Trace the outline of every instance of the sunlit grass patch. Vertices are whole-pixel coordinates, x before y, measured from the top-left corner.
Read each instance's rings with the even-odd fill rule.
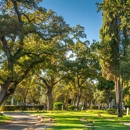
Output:
[[[129,128],[127,126],[123,125],[123,122],[130,122],[130,116],[125,116],[121,118],[117,117],[117,115],[112,115],[108,114],[103,111],[93,111],[95,112],[89,111],[46,111],[48,112],[40,113],[39,114],[43,116],[47,116],[54,119],[55,121],[52,127],[47,129],[50,130],[129,130]],[[38,113],[31,113],[37,115]],[[99,115],[100,113],[100,117]]]
[[[2,115],[4,116],[0,116],[0,124],[6,123],[12,120],[13,120],[13,118],[8,116]]]

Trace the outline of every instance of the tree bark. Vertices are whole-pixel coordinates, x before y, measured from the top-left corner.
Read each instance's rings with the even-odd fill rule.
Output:
[[[79,96],[78,94],[77,101],[77,107],[76,105],[77,109],[79,109],[79,105],[81,97],[81,93]]]
[[[6,94],[7,88],[1,85],[0,94],[0,107],[4,101],[4,98]]]
[[[109,107],[110,94],[110,90],[107,91],[106,89],[106,99],[107,107]]]
[[[23,105],[26,105],[26,98],[23,98]]]
[[[7,95],[7,91],[9,84],[10,86],[10,82],[6,82],[6,83],[1,85],[0,88],[0,107],[4,101],[10,96]]]
[[[65,108],[68,109],[68,98],[69,100],[68,96],[68,92],[67,94],[64,101],[65,103]]]
[[[75,107],[76,105],[77,95],[74,95],[72,103]]]
[[[116,98],[117,110],[118,117],[122,117],[123,116],[122,111],[122,86],[120,82],[120,79],[117,78],[115,82]]]
[[[52,87],[48,87],[47,90],[47,110],[53,110],[53,100],[52,91]]]

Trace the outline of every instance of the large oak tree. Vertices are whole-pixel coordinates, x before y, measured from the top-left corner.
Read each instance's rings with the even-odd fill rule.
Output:
[[[17,86],[27,75],[32,68],[39,64],[44,62],[44,64],[47,59],[48,55],[54,55],[55,51],[52,51],[52,47],[48,46],[51,43],[62,40],[62,38],[66,37],[68,36],[70,31],[76,37],[79,33],[79,31],[77,32],[73,29],[68,26],[65,22],[61,16],[57,16],[55,12],[51,10],[47,11],[47,10],[41,7],[38,7],[38,2],[39,4],[40,0],[30,0],[32,1],[24,0],[2,0],[4,1],[0,1],[0,9],[1,7],[0,14],[0,60],[1,58],[0,67],[0,105],[12,94],[13,94]]]

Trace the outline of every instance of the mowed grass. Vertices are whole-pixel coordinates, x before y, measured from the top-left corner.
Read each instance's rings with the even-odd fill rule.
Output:
[[[0,125],[4,123],[6,123],[12,120],[13,120],[13,118],[5,115],[1,116],[0,114]]]
[[[49,111],[42,113],[43,112],[37,113],[33,112],[30,114],[38,115],[47,116],[54,119],[54,123],[52,127],[47,129],[48,130],[130,130],[130,128],[127,126],[123,125],[123,121],[124,122],[130,123],[130,116],[118,117],[116,116],[118,115],[113,115],[105,114],[105,112],[102,113],[101,116],[98,116],[98,113],[92,113],[92,111],[58,111]]]

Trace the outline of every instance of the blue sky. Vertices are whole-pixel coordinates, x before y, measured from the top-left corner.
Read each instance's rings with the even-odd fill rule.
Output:
[[[47,9],[51,9],[55,11],[57,14],[62,16],[66,22],[68,24],[73,27],[79,24],[85,28],[85,32],[87,36],[87,40],[93,41],[92,40],[94,39],[99,41],[100,40],[99,35],[99,31],[101,27],[102,23],[102,19],[101,12],[98,12],[97,14],[97,8],[95,2],[102,2],[102,0],[43,0],[43,3],[42,1],[41,6]]]

